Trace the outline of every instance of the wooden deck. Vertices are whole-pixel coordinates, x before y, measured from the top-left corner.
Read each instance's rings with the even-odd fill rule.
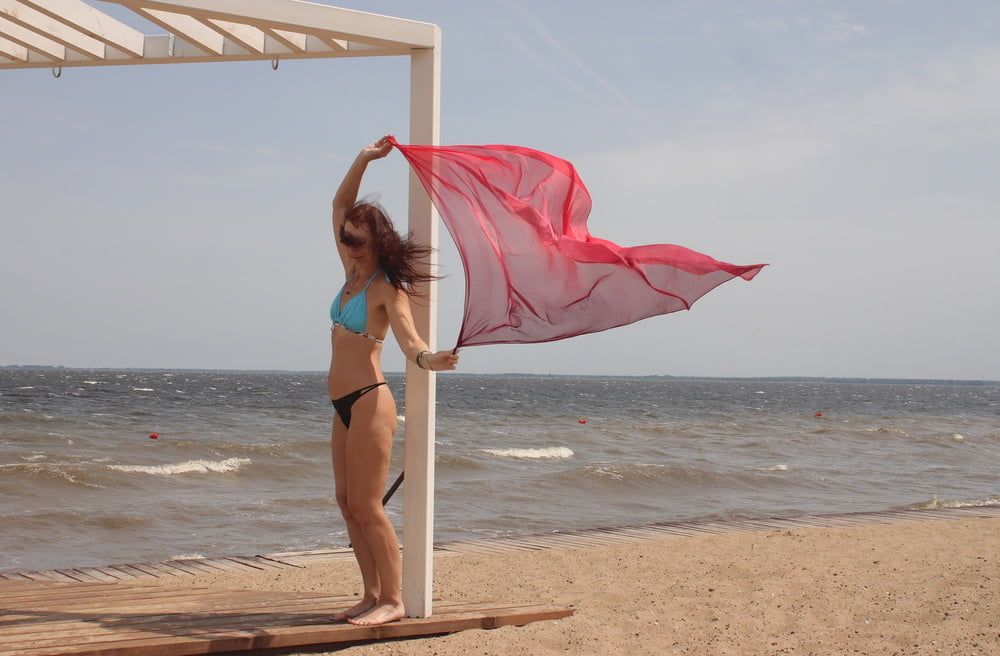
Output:
[[[193,587],[166,587],[145,583],[64,583],[8,580],[0,582],[0,654],[6,656],[72,655],[77,656],[175,656],[296,647],[309,648],[340,643],[440,634],[475,628],[487,629],[562,618],[573,614],[573,609],[544,606],[499,607],[488,604],[460,604],[436,601],[432,618],[405,620],[377,627],[361,627],[329,621],[330,614],[358,602],[354,596],[333,596],[311,593],[232,591]]]

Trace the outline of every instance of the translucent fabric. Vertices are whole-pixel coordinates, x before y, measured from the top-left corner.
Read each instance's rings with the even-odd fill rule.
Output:
[[[462,146],[402,145],[390,139],[408,161],[434,203],[457,246],[467,275],[464,317],[456,347],[504,343],[531,343],[552,341],[620,326],[648,317],[688,309],[699,297],[736,276],[750,281],[765,265],[733,265],[677,245],[662,244],[625,247],[590,235],[587,224],[592,198],[570,162],[539,151],[508,145]]]

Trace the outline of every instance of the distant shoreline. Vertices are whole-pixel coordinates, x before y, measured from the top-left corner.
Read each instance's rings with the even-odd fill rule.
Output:
[[[479,377],[577,378],[683,380],[770,382],[814,382],[880,384],[922,384],[987,385],[1000,384],[1000,380],[982,379],[891,378],[783,376],[698,376],[598,374],[570,374],[548,373],[544,374],[511,372],[493,373],[448,372],[447,376]],[[309,374],[326,374],[324,370],[244,369],[138,367],[69,367],[62,365],[9,364],[0,366],[4,370],[55,370],[78,371],[141,371],[253,373]],[[402,376],[404,372],[387,371],[384,373]]]

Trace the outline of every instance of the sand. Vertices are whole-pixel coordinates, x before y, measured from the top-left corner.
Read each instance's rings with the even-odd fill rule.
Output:
[[[551,550],[505,555],[440,557],[435,561],[435,596],[451,600],[557,604],[575,607],[577,613],[569,619],[491,630],[472,630],[440,637],[404,640],[342,648],[337,654],[505,655],[576,654],[734,654],[1000,654],[1000,518],[973,518],[950,521],[933,521],[665,538],[641,543],[576,550]],[[198,584],[230,589],[325,591],[342,594],[360,593],[360,579],[352,565],[337,564],[245,575],[219,574],[174,580],[176,585]]]

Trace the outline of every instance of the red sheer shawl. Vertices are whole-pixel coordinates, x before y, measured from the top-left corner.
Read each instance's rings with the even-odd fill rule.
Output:
[[[719,285],[736,277],[751,280],[765,265],[733,265],[678,245],[661,244],[626,247],[590,235],[586,224],[591,208],[590,194],[570,162],[537,150],[507,145],[463,146],[402,145],[390,139],[407,159],[438,210],[456,244],[466,272],[466,296],[463,322],[456,347],[503,343],[533,343],[557,340],[628,324],[647,317],[689,309],[696,300]]]

